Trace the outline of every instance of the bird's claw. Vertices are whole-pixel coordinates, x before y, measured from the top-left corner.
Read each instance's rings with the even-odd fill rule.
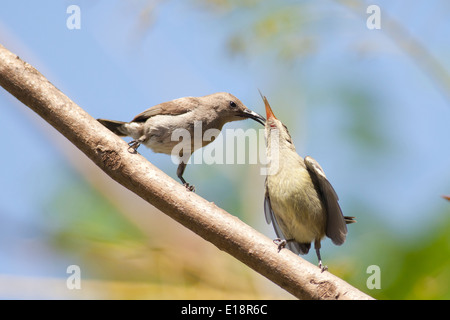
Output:
[[[273,243],[277,245],[278,249],[278,252],[282,251],[280,250],[286,247],[287,243],[287,241],[285,239],[277,238],[273,240]]]
[[[135,154],[137,153],[137,150],[141,143],[139,140],[133,140],[127,144],[129,145],[128,152]]]
[[[188,184],[190,183],[184,183],[183,185],[185,186],[188,191],[195,192],[195,186],[191,185]]]
[[[328,267],[323,265],[321,260],[320,262],[319,260],[319,265],[318,265],[321,270],[322,274],[323,272],[328,270]]]

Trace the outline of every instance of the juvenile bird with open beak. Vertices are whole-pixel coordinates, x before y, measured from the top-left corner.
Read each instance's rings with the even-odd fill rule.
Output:
[[[172,154],[175,147],[180,144],[179,136],[173,134],[180,129],[189,135],[189,141],[181,141],[184,145],[176,155],[180,160],[177,172],[178,177],[188,190],[194,191],[194,187],[188,184],[183,177],[184,172],[187,162],[194,151],[211,143],[213,139],[204,140],[203,137],[206,130],[211,129],[221,130],[224,125],[229,122],[246,119],[252,119],[264,125],[265,119],[260,115],[250,110],[237,98],[230,93],[221,92],[201,97],[185,97],[162,103],[152,107],[137,115],[132,121],[128,122],[100,119],[98,121],[119,136],[131,136],[134,140],[129,143],[129,151],[134,153],[142,143],[157,153]],[[201,137],[195,137],[196,125],[201,129]],[[194,138],[200,138],[197,144]]]
[[[303,159],[297,153],[288,130],[284,124],[275,117],[266,97],[261,95],[265,104],[267,118],[265,126],[266,148],[267,156],[270,160],[265,185],[265,196],[264,207],[266,220],[268,224],[272,223],[278,238],[274,240],[280,250],[286,246],[296,254],[307,254],[313,241],[319,262],[319,267],[323,273],[328,268],[322,264],[320,252],[321,240],[326,236],[330,238],[334,244],[339,245],[343,244],[346,238],[347,230],[346,224],[356,222],[353,217],[344,217],[338,202],[338,197],[319,164],[312,158],[308,156]]]

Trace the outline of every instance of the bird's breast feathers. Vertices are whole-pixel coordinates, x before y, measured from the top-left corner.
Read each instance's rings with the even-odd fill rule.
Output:
[[[296,165],[296,166],[290,165],[290,170],[281,167],[277,174],[272,176],[267,176],[267,186],[273,211],[275,215],[286,221],[291,221],[285,225],[288,229],[283,231],[298,240],[302,239],[304,241],[324,236],[325,217],[323,205],[319,196],[305,167]],[[317,223],[319,219],[324,223]],[[318,229],[317,225],[324,226]]]

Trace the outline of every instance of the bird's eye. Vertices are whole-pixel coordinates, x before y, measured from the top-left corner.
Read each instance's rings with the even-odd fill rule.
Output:
[[[235,102],[233,101],[228,102],[230,103],[230,107],[232,108],[236,108],[237,106]]]

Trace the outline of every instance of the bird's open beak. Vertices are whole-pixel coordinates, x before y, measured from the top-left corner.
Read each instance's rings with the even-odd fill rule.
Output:
[[[267,119],[273,118],[276,119],[275,115],[274,115],[269,103],[266,97],[261,95],[265,104],[266,113],[267,117]]]
[[[264,97],[260,90],[259,92],[265,104],[266,113],[267,119],[268,119],[272,118],[277,119],[273,113],[269,103],[266,97]]]
[[[245,109],[243,112],[243,114],[239,115],[245,118],[249,118],[254,120],[258,122],[264,126],[266,121],[266,119],[262,116],[255,112],[249,109]]]

